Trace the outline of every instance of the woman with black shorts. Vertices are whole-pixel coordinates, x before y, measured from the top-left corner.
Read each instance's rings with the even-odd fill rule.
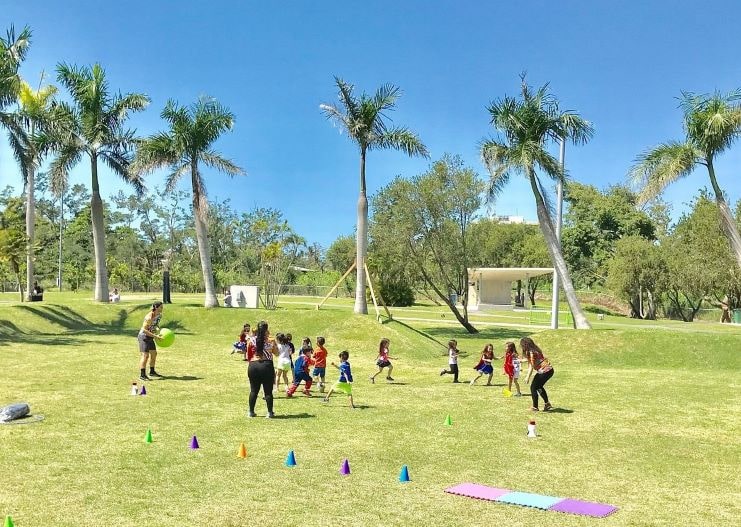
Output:
[[[533,371],[536,372],[531,384],[530,383],[532,402],[531,411],[539,411],[539,394],[544,399],[544,411],[548,411],[552,409],[545,387],[546,382],[553,376],[554,370],[550,362],[544,355],[541,349],[536,345],[530,337],[525,337],[520,340],[521,347],[527,358],[530,365],[527,381],[529,382]]]
[[[258,323],[255,340],[255,348],[254,352],[249,359],[248,370],[248,377],[250,385],[249,406],[248,417],[255,417],[255,406],[261,386],[263,390],[268,412],[266,418],[274,418],[273,405],[273,386],[275,379],[275,370],[273,362],[273,357],[276,351],[275,345],[269,338],[268,324],[265,320]]]
[[[163,310],[163,303],[158,301],[152,304],[152,309],[145,317],[141,328],[138,334],[138,342],[141,355],[139,366],[140,368],[140,380],[150,380],[150,377],[161,378],[162,376],[154,370],[157,356],[157,350],[155,340],[159,340],[159,325]],[[148,361],[150,367],[149,376],[146,373],[146,367]]]

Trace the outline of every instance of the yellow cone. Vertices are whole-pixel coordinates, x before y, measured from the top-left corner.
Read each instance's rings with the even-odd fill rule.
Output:
[[[241,443],[239,449],[238,453],[238,457],[243,458],[243,459],[247,457],[247,451],[244,443]]]
[[[503,391],[503,395],[506,397],[510,397],[512,396],[512,392],[508,389],[505,388]]]

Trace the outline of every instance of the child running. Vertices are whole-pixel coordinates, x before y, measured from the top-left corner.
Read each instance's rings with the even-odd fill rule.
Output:
[[[478,379],[483,375],[488,375],[487,386],[491,386],[491,382],[493,374],[492,360],[497,359],[494,355],[493,350],[493,345],[490,343],[484,347],[479,363],[473,368],[478,371],[478,376],[470,381],[470,385],[473,386]]]
[[[288,343],[287,337],[282,333],[277,333],[276,338],[278,349],[278,356],[275,386],[277,392],[280,388],[280,381],[282,377],[287,388],[289,385],[288,376],[288,372],[291,368],[292,361],[291,356],[292,353],[291,348]]]
[[[310,391],[312,383],[312,379],[309,373],[309,368],[312,362],[311,357],[312,353],[312,349],[310,346],[306,346],[301,350],[301,354],[295,362],[294,369],[294,381],[287,390],[286,394],[288,398],[292,397],[301,382],[304,381],[305,385],[303,392],[306,396],[311,397],[312,395]]]
[[[454,377],[453,383],[459,383],[458,376],[459,372],[458,365],[458,359],[459,351],[457,348],[457,340],[451,339],[448,344],[449,365],[449,369],[442,369],[440,373],[441,376],[448,374],[452,374]]]
[[[370,383],[375,383],[375,377],[381,373],[384,368],[388,368],[387,373],[386,380],[391,381],[395,380],[390,376],[393,369],[393,366],[389,360],[395,359],[389,355],[389,348],[390,342],[388,338],[383,338],[379,344],[379,350],[376,364],[379,369],[375,374],[369,377]]]
[[[520,362],[514,342],[507,342],[505,345],[505,353],[504,372],[509,378],[507,391],[511,392],[513,381],[518,392],[514,396],[520,397],[522,394],[518,380],[520,375]]]
[[[316,339],[317,345],[317,349],[314,350],[313,357],[314,367],[312,375],[315,384],[318,382],[320,393],[324,393],[326,369],[327,358],[328,356],[328,351],[324,348],[325,340],[324,336],[318,336]]]
[[[339,353],[340,365],[338,366],[333,362],[330,364],[339,370],[340,375],[339,379],[330,389],[326,396],[324,397],[323,402],[328,402],[331,395],[335,390],[346,394],[349,398],[351,408],[355,408],[352,395],[352,384],[353,380],[349,360],[349,351],[343,351]]]
[[[233,348],[231,354],[237,353],[239,354],[246,355],[247,349],[247,341],[250,335],[250,324],[246,323],[243,327],[238,337],[238,341],[233,344]]]

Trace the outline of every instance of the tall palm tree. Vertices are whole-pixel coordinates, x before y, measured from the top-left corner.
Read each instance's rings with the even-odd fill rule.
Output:
[[[720,214],[722,228],[735,254],[739,266],[741,269],[741,237],[733,216],[717,180],[714,166],[714,162],[718,155],[728,149],[741,134],[741,89],[726,94],[698,95],[690,93],[683,93],[679,103],[683,113],[685,136],[684,142],[673,141],[662,144],[639,155],[629,173],[629,178],[641,188],[639,197],[645,202],[657,196],[671,183],[690,174],[700,165],[706,167]]]
[[[18,73],[19,68],[26,56],[31,43],[31,30],[26,26],[17,37],[12,26],[7,32],[5,37],[0,37],[0,128],[6,129],[11,148],[22,169],[26,166],[26,158],[28,143],[28,139],[23,129],[22,122],[17,112],[7,111],[8,107],[15,105],[18,101],[18,96],[21,84],[21,79]]]
[[[594,133],[591,124],[575,113],[560,110],[557,99],[549,93],[547,84],[534,92],[527,84],[523,74],[520,99],[506,96],[502,99],[492,102],[488,108],[491,118],[491,123],[500,133],[500,140],[490,139],[481,143],[481,156],[491,176],[489,193],[492,197],[498,194],[513,174],[521,174],[528,179],[535,198],[539,224],[545,239],[552,262],[561,281],[577,329],[587,329],[591,327],[585,316],[578,300],[556,235],[543,186],[536,170],[555,180],[564,180],[565,176],[557,159],[546,150],[548,141],[570,140],[576,144],[586,143]]]
[[[205,308],[215,307],[219,305],[216,297],[210,253],[210,246],[206,224],[208,207],[205,183],[199,168],[200,163],[232,176],[245,174],[242,169],[212,149],[213,143],[226,131],[232,129],[235,115],[212,98],[201,98],[189,107],[182,107],[172,100],[168,101],[160,116],[169,123],[170,130],[153,135],[139,143],[134,168],[137,173],[146,173],[162,167],[168,167],[170,171],[166,181],[166,191],[172,191],[182,176],[189,173],[192,187],[192,201],[198,246],[205,288]]]
[[[353,95],[354,86],[335,76],[340,103],[340,107],[329,104],[321,104],[320,108],[328,119],[332,121],[354,141],[360,152],[360,190],[357,207],[356,266],[356,292],[354,312],[360,314],[367,314],[366,283],[364,267],[367,255],[368,207],[365,172],[367,152],[371,150],[391,149],[403,151],[406,155],[429,157],[427,149],[415,133],[404,127],[389,127],[386,112],[393,111],[401,92],[399,88],[390,84],[382,85],[371,98],[364,93],[358,98]]]
[[[86,156],[89,160],[91,169],[91,214],[96,273],[94,299],[100,302],[108,302],[108,280],[106,264],[104,214],[99,182],[98,159],[102,160],[112,172],[134,186],[137,192],[143,192],[143,186],[139,177],[130,170],[132,151],[135,140],[133,131],[123,126],[130,112],[141,111],[148,105],[149,99],[146,95],[135,93],[124,94],[111,94],[104,70],[99,64],[88,67],[79,67],[62,63],[57,66],[57,80],[69,91],[73,104],[60,103],[56,108],[54,129],[40,137],[39,148],[51,148],[57,152],[57,157],[51,162],[49,172],[54,189],[67,188],[68,172]]]
[[[35,90],[26,82],[22,82],[19,95],[20,114],[26,135],[29,139],[27,153],[25,157],[26,165],[22,171],[26,193],[26,237],[27,243],[26,258],[27,262],[26,275],[26,290],[30,300],[34,278],[35,204],[35,174],[40,164],[43,153],[38,148],[35,140],[38,132],[48,125],[51,118],[51,104],[57,91],[56,87],[51,85]]]

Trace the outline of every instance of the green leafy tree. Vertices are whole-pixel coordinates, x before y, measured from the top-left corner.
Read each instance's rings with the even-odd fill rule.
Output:
[[[683,93],[680,102],[686,139],[682,142],[672,141],[660,145],[639,155],[628,176],[641,188],[641,197],[645,200],[652,199],[661,193],[665,187],[677,180],[690,175],[699,166],[704,166],[708,173],[716,204],[720,213],[722,228],[729,242],[739,268],[741,268],[741,235],[717,179],[714,164],[717,157],[731,147],[741,133],[741,88],[727,94],[715,93],[711,95],[699,95],[691,93]]]
[[[27,155],[29,146],[27,134],[24,129],[18,112],[7,110],[16,104],[21,85],[21,80],[18,71],[28,52],[31,42],[31,31],[27,26],[17,36],[12,25],[4,37],[0,37],[0,128],[7,130],[9,143],[15,157],[23,171],[28,165]]]
[[[560,279],[577,329],[587,329],[591,327],[585,316],[578,299],[553,225],[544,188],[537,171],[555,180],[564,180],[565,176],[558,161],[545,149],[550,141],[569,140],[576,144],[586,143],[594,133],[591,124],[575,113],[560,110],[557,99],[548,92],[548,84],[533,92],[522,75],[521,95],[519,99],[507,96],[491,103],[488,109],[491,116],[491,123],[500,133],[501,138],[485,140],[481,146],[481,156],[491,175],[489,195],[495,197],[507,183],[513,174],[521,174],[529,181],[535,200],[539,224],[547,245],[553,264]]]
[[[62,63],[57,66],[57,80],[68,90],[73,104],[58,103],[53,117],[55,124],[49,131],[39,135],[39,148],[55,150],[56,156],[49,168],[53,189],[58,191],[67,187],[68,172],[86,156],[90,164],[91,176],[91,213],[95,269],[94,300],[108,303],[108,276],[106,262],[105,228],[103,204],[100,192],[99,159],[113,172],[140,192],[144,190],[140,178],[130,170],[134,140],[134,131],[125,128],[125,122],[130,113],[143,110],[149,102],[148,97],[139,93],[112,94],[103,68],[98,63],[91,67],[79,67]]]
[[[0,216],[0,262],[6,263],[17,280],[21,303],[24,297],[23,290],[23,283],[21,275],[22,264],[27,242],[24,232],[23,209],[23,201],[19,198],[12,198],[7,203],[5,209]]]
[[[402,151],[408,155],[428,157],[427,149],[415,133],[405,127],[389,127],[387,113],[394,110],[397,100],[401,93],[398,87],[388,84],[380,87],[372,97],[364,93],[358,98],[353,94],[354,86],[335,76],[341,106],[321,103],[320,108],[328,119],[334,122],[358,147],[360,155],[360,191],[357,204],[356,269],[356,292],[354,312],[360,314],[367,314],[365,265],[367,256],[368,234],[368,202],[366,194],[366,156],[370,150],[392,149]]]
[[[643,237],[636,235],[630,235],[622,238],[616,242],[614,254],[608,263],[607,287],[620,298],[628,302],[630,306],[630,317],[639,318],[652,320],[656,319],[659,302],[668,285],[668,268],[662,251],[659,245]]]
[[[473,220],[481,206],[485,185],[476,172],[465,166],[458,156],[446,156],[433,164],[427,172],[408,180],[398,177],[373,197],[373,209],[372,234],[374,254],[391,251],[395,259],[408,262],[434,292],[439,300],[446,304],[459,322],[470,334],[479,332],[468,320],[468,269],[471,265],[473,248],[469,230]],[[450,298],[450,293],[455,293],[461,300],[462,310]]]
[[[171,100],[167,103],[160,116],[169,124],[170,130],[150,136],[139,144],[135,166],[137,173],[147,173],[159,168],[167,167],[170,171],[166,181],[166,191],[174,190],[179,180],[186,174],[190,175],[192,194],[192,203],[196,235],[205,291],[205,307],[215,307],[219,306],[215,291],[209,236],[207,228],[208,216],[208,206],[206,186],[200,167],[201,164],[231,176],[243,175],[245,171],[212,149],[214,143],[224,132],[231,130],[234,124],[234,115],[214,99],[203,97],[189,107],[184,107]]]

